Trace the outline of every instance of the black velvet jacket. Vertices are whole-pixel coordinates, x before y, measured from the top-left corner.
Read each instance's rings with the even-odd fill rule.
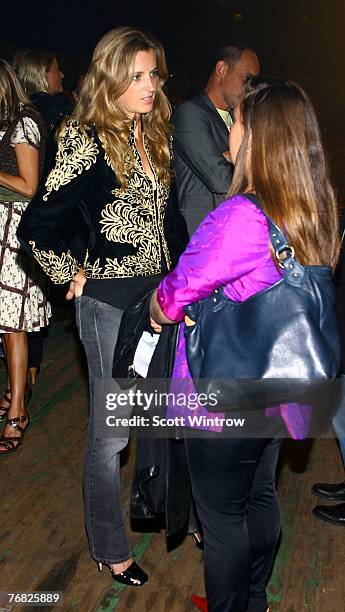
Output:
[[[172,266],[164,228],[164,220],[170,190],[159,180],[152,161],[148,144],[144,139],[144,144],[155,179],[155,187],[144,171],[135,143],[133,127],[130,133],[129,142],[135,161],[135,170],[129,178],[127,188],[123,191],[95,129],[86,127],[82,130],[76,120],[69,122],[60,142],[55,165],[47,179],[29,205],[18,228],[18,237],[24,248],[29,249],[47,274],[54,283],[61,284],[70,281],[80,267],[84,268],[86,277],[94,279],[127,278],[157,275]],[[79,219],[87,223],[89,230],[89,238],[83,254],[74,252],[64,239],[70,219],[76,225]],[[74,231],[78,235],[78,225]]]

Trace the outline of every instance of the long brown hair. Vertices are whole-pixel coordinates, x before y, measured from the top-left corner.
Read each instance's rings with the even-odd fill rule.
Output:
[[[126,170],[133,168],[134,161],[128,143],[131,122],[117,100],[127,89],[132,82],[134,62],[138,52],[153,49],[156,55],[159,79],[152,111],[143,116],[144,130],[150,145],[154,164],[160,177],[167,185],[170,181],[170,143],[171,127],[169,123],[171,111],[170,104],[162,88],[168,76],[168,71],[163,47],[151,34],[132,27],[119,27],[105,34],[95,48],[91,65],[85,77],[80,93],[79,101],[73,114],[79,121],[81,125],[95,125],[121,184],[126,185]]]
[[[290,81],[281,79],[264,79],[256,77],[248,81],[244,98],[241,107],[244,135],[237,157],[230,195],[252,189],[257,195],[262,204],[264,210],[285,232],[300,262],[305,265],[328,265],[335,266],[339,250],[337,201],[329,178],[329,172],[321,140],[319,126],[313,106],[309,98],[300,86]]]
[[[9,63],[2,59],[0,59],[0,128],[7,128],[14,120],[18,114],[19,110],[24,107],[29,107],[34,113],[34,108],[27,96],[14,70]]]

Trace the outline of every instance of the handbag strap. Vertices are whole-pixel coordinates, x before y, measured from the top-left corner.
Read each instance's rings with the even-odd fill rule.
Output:
[[[302,283],[305,273],[304,267],[296,260],[294,247],[289,244],[283,232],[264,211],[260,206],[260,202],[254,194],[245,193],[244,195],[257,206],[267,219],[271,244],[277,261],[279,266],[284,270],[283,274],[292,285],[299,285]]]

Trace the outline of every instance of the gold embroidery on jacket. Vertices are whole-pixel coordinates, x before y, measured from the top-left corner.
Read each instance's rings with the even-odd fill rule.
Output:
[[[72,255],[70,251],[64,252],[59,257],[53,250],[46,251],[37,249],[34,241],[29,241],[31,248],[36,259],[45,272],[48,274],[53,283],[58,284],[62,284],[71,280],[78,271],[80,266],[76,259]]]
[[[103,142],[102,144],[104,151],[104,158],[107,164],[113,171],[115,174],[115,169],[112,163],[112,161],[105,148]]]
[[[61,139],[56,158],[56,162],[54,167],[49,174],[46,181],[45,186],[47,190],[43,198],[46,202],[51,191],[57,191],[62,186],[66,185],[85,170],[89,170],[91,165],[95,163],[99,149],[93,137],[89,137],[86,133],[81,132],[78,122],[74,121],[68,124],[66,130]]]
[[[87,265],[85,269],[86,276],[99,277],[125,277],[157,274],[161,272],[162,252],[162,247],[169,267],[170,259],[164,235],[163,222],[168,194],[168,190],[160,184],[155,198],[154,192],[150,185],[151,181],[145,176],[141,176],[136,170],[129,181],[125,193],[118,189],[112,190],[115,199],[112,203],[108,203],[102,211],[100,223],[102,227],[101,231],[110,242],[133,245],[137,252],[130,255],[126,255],[120,260],[116,258],[107,258],[105,263],[104,270],[100,270],[99,261]],[[141,200],[138,205],[138,188],[141,193]]]
[[[84,270],[87,277],[98,278],[118,278],[153,275],[161,273],[163,252],[169,269],[171,265],[170,257],[164,234],[164,216],[169,193],[169,189],[159,180],[144,135],[144,145],[150,165],[153,171],[156,189],[151,180],[146,174],[142,165],[140,156],[135,146],[134,135],[132,131],[129,140],[135,162],[135,169],[128,178],[126,190],[114,189],[112,193],[115,197],[114,201],[107,204],[100,214],[101,233],[105,234],[107,240],[114,243],[131,245],[136,249],[136,253],[113,258],[106,258],[104,266],[100,265],[99,257],[95,262],[85,262]],[[106,153],[105,158],[109,165]]]
[[[162,270],[162,262],[165,257],[168,269],[172,266],[164,233],[164,216],[170,189],[159,179],[152,160],[149,147],[144,134],[144,145],[155,180],[154,184],[144,171],[139,153],[135,145],[134,133],[132,130],[128,141],[134,157],[135,167],[131,173],[132,163],[129,158],[126,165],[128,170],[128,181],[125,189],[115,188],[110,192],[109,197],[113,196],[115,200],[106,203],[100,214],[99,223],[101,232],[109,242],[130,247],[123,256],[115,250],[117,257],[104,257],[91,260],[87,251],[83,263],[85,274],[88,278],[102,279],[109,278],[126,278],[159,274]],[[69,182],[84,171],[89,169],[96,160],[99,149],[94,140],[81,132],[76,121],[68,127],[62,139],[56,162],[56,166],[49,175],[46,183],[47,191],[43,199],[47,200],[50,193]],[[60,257],[52,251],[39,251],[32,242],[33,251],[39,263],[55,283],[63,283],[70,280],[80,267],[70,252],[63,252]],[[100,141],[99,146],[103,149],[105,163],[113,169],[110,158],[105,150],[104,146]]]

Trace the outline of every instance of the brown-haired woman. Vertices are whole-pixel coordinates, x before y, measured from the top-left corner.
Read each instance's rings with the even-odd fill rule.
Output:
[[[55,168],[50,173],[44,186],[32,203],[20,227],[19,235],[55,284],[70,281],[67,299],[75,298],[77,323],[88,361],[90,389],[90,418],[84,484],[86,523],[91,553],[95,560],[108,565],[115,579],[125,584],[139,586],[147,582],[147,575],[132,560],[132,554],[124,528],[120,497],[120,452],[127,444],[127,438],[97,438],[95,430],[101,406],[93,391],[95,378],[111,378],[114,350],[123,311],[141,292],[158,283],[163,274],[170,268],[170,257],[163,227],[170,186],[170,106],[162,87],[168,75],[163,47],[151,34],[129,27],[122,27],[108,32],[96,46],[90,68],[85,78],[74,114],[61,134]],[[78,210],[80,219],[86,219],[89,227],[89,244],[81,259],[69,249],[63,239],[63,227]]]
[[[42,290],[43,276],[35,262],[21,253],[16,235],[17,227],[30,199],[36,191],[43,162],[45,130],[42,120],[26,96],[13,69],[6,61],[0,59],[0,235],[1,239],[0,256],[0,330],[5,346],[9,382],[7,391],[0,403],[0,419],[6,419],[6,425],[0,441],[0,455],[16,451],[23,440],[24,433],[29,423],[24,399],[27,373],[27,347],[26,332],[37,332],[49,323],[50,307]]]
[[[286,80],[267,80],[255,78],[249,82],[243,102],[235,110],[235,121],[231,129],[229,147],[235,169],[229,198],[209,214],[195,233],[176,267],[160,284],[152,301],[151,312],[158,332],[160,324],[178,322],[184,319],[184,307],[208,296],[221,287],[231,301],[242,302],[279,281],[281,277],[272,256],[267,218],[263,211],[278,225],[283,226],[285,234],[295,249],[297,259],[304,265],[335,266],[338,256],[337,205],[329,178],[315,113],[309,98],[298,85]],[[193,597],[194,603],[201,609],[210,612],[267,612],[266,587],[272,564],[281,522],[279,504],[275,488],[275,473],[281,441],[277,438],[192,438],[185,439],[189,463],[194,498],[203,529],[205,556],[205,575],[207,599]],[[181,344],[175,367],[181,371],[186,364],[186,357]]]

